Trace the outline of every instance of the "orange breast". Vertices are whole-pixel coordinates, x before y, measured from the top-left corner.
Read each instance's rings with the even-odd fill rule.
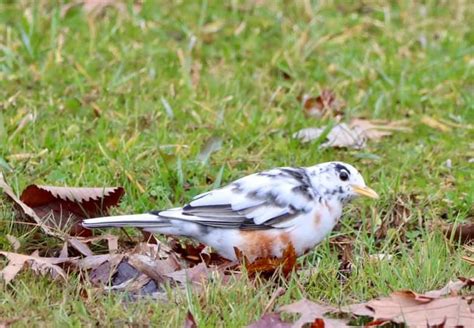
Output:
[[[261,257],[276,257],[281,256],[283,252],[291,241],[290,233],[281,231],[277,232],[273,231],[257,230],[255,231],[241,231],[240,234],[242,242],[238,247],[249,259],[253,259]]]

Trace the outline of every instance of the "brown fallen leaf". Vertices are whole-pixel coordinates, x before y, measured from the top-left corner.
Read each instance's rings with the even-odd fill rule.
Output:
[[[411,293],[401,291],[392,293],[390,297],[368,302],[367,306],[374,310],[373,316],[375,320],[391,321],[397,323],[403,323],[410,327],[425,327],[428,325],[433,325],[440,324],[444,322],[447,327],[462,326],[471,328],[474,324],[474,315],[470,310],[468,303],[464,298],[459,296],[436,299],[429,301],[425,299],[419,299]]]
[[[322,148],[334,147],[339,148],[348,148],[361,149],[365,147],[367,140],[372,140],[376,141],[397,131],[409,131],[404,121],[394,121],[390,122],[377,120],[354,119],[347,124],[343,123],[338,124],[331,128],[326,137],[326,141],[319,146]],[[293,134],[293,137],[305,142],[309,142],[318,139],[326,130],[326,128],[305,128]]]
[[[83,271],[87,271],[90,273],[87,277],[92,284],[97,286],[109,284],[116,271],[118,266],[123,260],[125,254],[106,254],[102,255],[96,255],[85,257],[81,259],[78,259],[72,262],[79,270]]]
[[[205,263],[201,262],[201,263],[193,267],[183,269],[165,274],[168,277],[184,285],[190,283],[197,286],[201,286],[206,283],[212,271],[218,272],[212,268],[208,268]]]
[[[312,97],[308,95],[303,95],[302,100],[304,110],[307,115],[313,117],[320,118],[329,116],[333,116],[342,115],[343,113],[342,111],[345,106],[345,101],[338,99],[333,91],[329,89],[323,89],[320,95],[316,97]]]
[[[461,326],[470,327],[474,324],[474,313],[470,311],[468,299],[460,296],[456,296],[461,289],[466,287],[470,287],[474,285],[474,278],[460,278],[458,281],[450,282],[444,287],[438,290],[430,291],[423,294],[419,294],[409,290],[403,290],[394,292],[388,296],[362,303],[342,307],[340,311],[360,316],[368,316],[374,319],[373,323],[380,325],[388,322],[403,323],[410,327],[428,327],[443,324],[447,327]],[[442,297],[449,294],[453,296],[446,297]]]
[[[162,299],[166,299],[165,289],[161,286],[168,282],[178,283],[180,287],[185,284],[184,280],[179,279],[175,280],[167,275],[175,274],[182,278],[179,272],[181,265],[177,260],[175,254],[160,250],[160,245],[152,244],[144,246],[143,243],[126,253],[122,254],[108,254],[87,256],[72,262],[79,269],[89,273],[82,277],[89,280],[93,285],[104,288],[109,291],[115,291],[126,292],[128,296],[135,298],[143,295],[147,295]],[[191,268],[189,272],[195,273],[197,269]],[[99,239],[97,238],[89,238],[85,240]],[[190,279],[195,279],[193,275]]]
[[[159,283],[163,283],[167,280],[163,277],[168,274],[171,274],[177,270],[180,269],[180,265],[174,261],[169,259],[163,260],[159,260],[153,259],[145,255],[139,254],[133,254],[128,256],[128,263],[135,267],[139,271],[145,274],[154,280]]]
[[[464,244],[468,244],[474,240],[474,223],[467,222],[463,224],[451,224],[447,226],[442,227],[443,232],[448,238],[452,238],[454,241],[458,241]]]
[[[470,287],[474,286],[474,278],[467,278],[461,277],[456,281],[452,281],[448,282],[445,286],[440,289],[427,292],[423,294],[423,296],[433,298],[439,298],[446,295],[450,295],[452,296],[457,295],[460,290],[466,287]]]
[[[56,237],[63,239],[63,237],[57,232],[49,228],[35,212],[34,210],[19,199],[15,194],[11,188],[5,181],[2,173],[0,171],[0,188],[5,194],[16,206],[19,211],[26,216],[34,221],[42,230],[44,232],[48,235]]]
[[[294,323],[293,327],[298,328],[302,327],[308,323],[314,323],[316,319],[322,319],[324,322],[317,322],[318,325],[315,327],[348,327],[345,320],[335,319],[329,318],[324,315],[327,313],[332,312],[336,312],[337,308],[327,305],[318,304],[313,302],[306,299],[303,299],[294,303],[280,307],[278,311],[288,313],[296,313],[301,314],[300,319]]]
[[[92,256],[93,252],[90,249],[87,244],[100,241],[106,240],[108,245],[108,249],[110,253],[115,253],[118,249],[118,237],[113,235],[105,234],[107,235],[102,235],[94,237],[67,237],[66,244],[68,244],[85,256]]]
[[[0,255],[5,256],[9,261],[6,267],[3,268],[0,272],[0,277],[7,283],[13,280],[18,273],[28,264],[34,273],[44,275],[48,274],[51,275],[53,279],[60,278],[66,281],[67,277],[66,274],[62,268],[57,265],[59,264],[71,261],[71,258],[50,258],[38,256],[36,252],[30,255],[27,255],[9,252],[0,251]]]
[[[247,326],[247,328],[288,328],[292,327],[292,325],[281,320],[280,315],[277,313],[266,313],[257,321]]]
[[[22,193],[20,198],[22,203],[33,209],[36,214],[45,225],[56,230],[69,232],[74,235],[91,235],[90,231],[82,227],[80,223],[84,218],[100,216],[106,215],[110,208],[118,205],[124,193],[123,187],[99,188],[81,188],[59,187],[35,185],[29,185]]]
[[[366,143],[366,138],[362,135],[353,130],[345,123],[340,123],[331,128],[329,132],[326,137],[325,142],[321,143],[320,148],[326,148],[331,147],[342,148],[346,147],[348,148],[361,149],[365,147]],[[305,128],[293,134],[293,137],[302,141],[303,143],[310,142],[317,139],[324,134],[327,128]]]
[[[198,264],[204,261],[208,265],[221,265],[230,262],[221,256],[217,253],[209,250],[210,249],[203,244],[195,244],[191,241],[183,239],[178,239],[173,237],[169,237],[169,244],[172,251],[188,262],[192,264]]]
[[[183,326],[183,328],[198,328],[197,324],[192,313],[189,310],[188,312],[185,319]]]

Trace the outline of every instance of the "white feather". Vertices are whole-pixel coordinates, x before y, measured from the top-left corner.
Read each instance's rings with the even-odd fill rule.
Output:
[[[153,225],[159,225],[165,223],[164,221],[157,216],[152,214],[144,213],[146,214],[123,215],[117,216],[101,217],[97,218],[87,219],[82,222],[83,226],[87,228],[112,227],[123,227],[127,226],[140,227],[149,227]]]

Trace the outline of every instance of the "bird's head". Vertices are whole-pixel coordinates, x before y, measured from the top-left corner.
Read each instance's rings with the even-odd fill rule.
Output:
[[[372,189],[366,186],[364,179],[361,175],[352,165],[341,162],[328,162],[317,165],[313,167],[313,174],[312,178],[313,182],[322,193],[323,197],[335,198],[344,203],[351,201],[351,200],[360,196],[364,196],[375,199],[379,198],[378,194]]]

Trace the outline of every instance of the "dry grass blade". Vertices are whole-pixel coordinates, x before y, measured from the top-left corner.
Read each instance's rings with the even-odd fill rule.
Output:
[[[426,125],[434,129],[436,129],[442,132],[450,132],[451,130],[451,128],[445,124],[431,117],[425,115],[425,116],[422,117],[421,122]]]
[[[464,256],[462,256],[462,259],[472,265],[474,265],[474,257]],[[469,246],[465,245],[464,248],[470,253],[474,254],[474,247]]]

